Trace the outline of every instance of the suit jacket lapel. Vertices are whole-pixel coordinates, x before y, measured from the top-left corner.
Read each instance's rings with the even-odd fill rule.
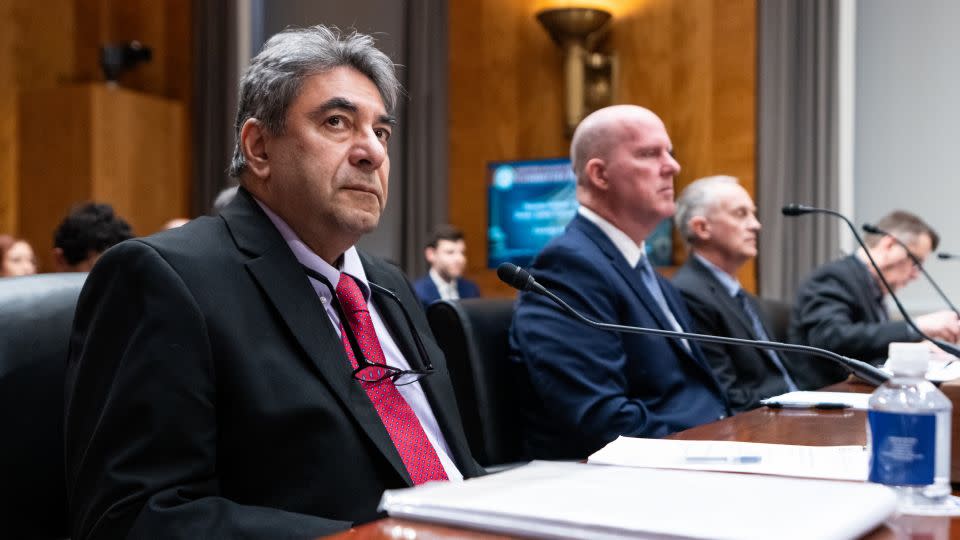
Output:
[[[855,285],[855,289],[858,295],[869,322],[883,322],[883,317],[880,311],[884,309],[874,296],[875,292],[868,280],[874,279],[872,275],[864,266],[864,263],[857,259],[855,255],[847,256],[847,265],[849,269],[851,280]]]
[[[240,249],[252,255],[245,265],[274,306],[296,340],[348,413],[356,419],[361,428],[404,480],[411,486],[412,481],[381,419],[361,386],[353,381],[349,362],[339,339],[306,276],[292,252],[273,225],[247,192],[241,188],[234,202],[222,214]]]
[[[428,297],[427,295],[428,304],[441,299],[441,296],[438,288],[431,277],[428,275],[426,278]]]
[[[572,225],[576,226],[594,242],[609,259],[615,268],[630,286],[636,294],[648,312],[654,316],[660,329],[669,330],[674,329],[644,284],[638,270],[629,266],[622,254],[600,229],[578,214],[574,219]],[[672,346],[687,356],[692,356],[677,340],[668,339]],[[667,298],[668,307],[671,301]]]
[[[753,325],[740,305],[737,299],[729,295],[727,290],[716,277],[698,258],[691,255],[691,267],[699,276],[702,281],[708,286],[718,305],[725,311],[727,316],[732,318],[740,324],[745,335],[750,336],[754,336]]]

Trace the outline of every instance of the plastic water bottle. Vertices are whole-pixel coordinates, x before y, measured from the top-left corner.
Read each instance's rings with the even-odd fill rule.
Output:
[[[900,510],[923,510],[952,503],[950,496],[950,437],[952,404],[944,394],[924,377],[929,362],[930,352],[928,346],[922,343],[891,343],[886,367],[893,372],[892,378],[876,389],[869,401],[867,427],[870,456],[870,481],[890,486],[898,492],[898,506]]]

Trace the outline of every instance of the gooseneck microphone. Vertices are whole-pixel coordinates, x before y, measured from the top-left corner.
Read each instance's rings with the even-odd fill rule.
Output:
[[[960,255],[949,253],[941,252],[937,254],[938,259],[943,260],[955,260],[960,259]]]
[[[889,293],[904,320],[918,335],[934,344],[943,351],[960,359],[960,348],[941,340],[931,338],[920,330],[901,303],[890,285],[885,278],[879,266],[873,258],[854,224],[845,215],[832,210],[796,204],[787,204],[782,209],[782,214],[791,217],[814,213],[830,215],[838,218],[844,221],[863,250],[884,287]]]
[[[904,249],[908,256],[947,305],[950,309],[960,317],[960,312],[952,303],[942,290],[925,269],[922,263],[919,259],[909,248],[905,243],[896,236],[870,223],[864,223],[861,228],[867,233],[888,236]]]
[[[878,386],[891,378],[885,372],[864,362],[837,354],[833,352],[815,347],[768,341],[752,340],[632,326],[596,322],[581,314],[556,295],[538,283],[529,272],[511,263],[502,263],[496,271],[500,280],[518,290],[532,292],[546,296],[572,317],[591,327],[622,333],[656,335],[673,339],[682,339],[758,348],[805,353],[830,359],[869,383]]]

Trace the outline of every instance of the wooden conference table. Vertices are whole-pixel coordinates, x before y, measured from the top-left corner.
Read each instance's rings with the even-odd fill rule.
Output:
[[[717,440],[806,445],[862,445],[866,443],[865,412],[845,410],[811,410],[759,408],[727,419],[674,434],[668,438],[691,440]],[[370,523],[332,537],[339,540],[409,540],[420,539],[443,540],[460,539],[485,540],[507,538],[505,536],[408,520],[388,518]],[[960,518],[908,516],[899,518],[874,531],[865,538],[871,540],[903,539],[920,540],[960,540]],[[825,390],[870,393],[872,387],[846,381]]]

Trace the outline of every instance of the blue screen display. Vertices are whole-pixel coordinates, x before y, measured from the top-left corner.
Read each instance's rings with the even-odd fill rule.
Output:
[[[561,158],[535,161],[491,163],[488,167],[488,268],[495,268],[505,261],[523,266],[527,265],[549,240],[562,233],[565,226],[574,217],[578,205],[575,195],[575,180],[569,160]]]
[[[565,227],[577,212],[576,181],[568,157],[529,161],[497,162],[488,164],[488,267],[493,269],[505,261],[526,267],[546,243],[563,232]],[[671,264],[672,246],[670,220],[664,220],[647,241],[646,249],[653,265],[662,266]]]

